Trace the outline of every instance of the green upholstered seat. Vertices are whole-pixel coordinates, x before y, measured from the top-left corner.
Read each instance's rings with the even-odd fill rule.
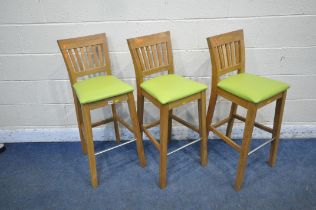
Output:
[[[114,76],[110,75],[108,76],[100,76],[92,78],[91,78],[81,81],[78,82],[73,85],[74,88],[80,103],[83,104],[97,101],[117,96],[123,94],[128,93],[133,91],[133,87],[123,82]]]
[[[197,93],[203,91],[207,89],[207,86],[203,84],[190,80],[178,75],[173,74],[169,74],[150,79],[146,81],[141,84],[141,88],[151,95],[156,99],[162,104],[166,104],[186,97]]]
[[[255,103],[259,103],[288,89],[289,85],[283,82],[278,81],[258,76],[251,74],[244,73],[238,74],[224,79],[218,83],[218,87],[232,94],[251,102]]]

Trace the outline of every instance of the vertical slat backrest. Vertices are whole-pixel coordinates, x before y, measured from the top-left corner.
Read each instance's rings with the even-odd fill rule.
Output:
[[[136,75],[137,82],[138,86],[144,79],[144,77],[160,72],[166,71],[170,74],[174,73],[173,60],[171,41],[170,36],[170,32],[169,31],[145,36],[133,38],[127,40],[130,52],[132,57]]]
[[[243,73],[245,70],[245,51],[244,40],[243,29],[219,35],[207,38],[212,64],[212,78],[215,85],[220,80],[220,76],[236,70],[240,73]]]
[[[65,62],[70,78],[71,83],[74,84],[77,80],[78,77],[82,77],[88,75],[103,72],[108,75],[111,75],[109,54],[108,49],[106,36],[103,32],[103,34],[99,34],[81,37],[66,39],[57,41]]]

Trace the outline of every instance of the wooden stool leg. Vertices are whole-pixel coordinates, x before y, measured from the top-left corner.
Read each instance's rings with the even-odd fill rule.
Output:
[[[274,120],[273,131],[272,138],[274,138],[274,141],[272,141],[270,149],[270,155],[268,163],[272,168],[275,164],[276,160],[280,134],[281,127],[283,115],[285,102],[286,96],[286,92],[284,92],[282,97],[276,101],[275,113]]]
[[[209,132],[209,126],[212,122],[212,119],[214,114],[217,98],[216,90],[214,90],[212,89],[211,97],[210,98],[208,108],[206,119],[207,132],[207,136]]]
[[[116,105],[114,104],[111,105],[112,113],[114,119],[113,124],[114,122],[114,127],[116,139],[116,143],[119,143],[120,141],[120,133],[118,124],[117,120],[117,116]]]
[[[205,92],[204,90],[201,94],[201,98],[198,100],[198,104],[199,122],[199,126],[201,142],[200,147],[200,162],[202,166],[206,166],[208,162],[207,155],[207,140],[208,140],[207,136],[206,121],[206,116],[205,118],[206,112],[206,99]]]
[[[143,132],[142,127],[143,123],[144,109],[144,96],[142,95],[141,94],[139,89],[137,92],[137,113],[140,127],[141,131],[140,129],[141,135],[141,140],[142,138]]]
[[[89,163],[91,179],[91,183],[94,188],[98,186],[97,174],[95,157],[94,152],[93,134],[92,133],[91,120],[90,111],[89,107],[83,106],[83,115],[85,130],[87,146],[87,148]]]
[[[170,143],[172,136],[172,118],[173,110],[171,110],[173,109],[169,110],[168,123],[168,145]]]
[[[169,113],[168,106],[162,106],[160,110],[160,167],[159,171],[160,177],[160,188],[164,189],[167,185],[167,147],[168,141],[167,143],[168,133],[168,117]]]
[[[237,176],[235,182],[235,188],[238,192],[240,190],[243,182],[244,176],[244,172],[247,165],[248,154],[249,148],[251,141],[254,124],[256,115],[256,108],[252,107],[248,109],[246,119],[245,125],[240,154],[239,163],[238,161]]]
[[[78,126],[79,130],[80,140],[82,148],[83,153],[86,155],[87,153],[87,145],[84,134],[83,118],[82,114],[81,105],[78,100],[77,100],[75,95],[74,94],[74,99],[76,114]]]
[[[142,139],[141,137],[140,128],[136,111],[134,98],[133,93],[129,93],[128,96],[128,103],[130,115],[133,127],[134,132],[134,136],[136,140],[137,150],[137,151],[141,166],[144,167],[146,166],[146,161],[144,152]]]
[[[226,134],[227,137],[231,138],[231,135],[234,122],[234,119],[233,115],[236,114],[237,109],[237,105],[238,104],[232,103],[229,116],[229,120],[227,125]]]

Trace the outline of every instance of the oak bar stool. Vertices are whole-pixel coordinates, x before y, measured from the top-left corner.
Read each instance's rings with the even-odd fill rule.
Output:
[[[84,154],[88,154],[91,178],[91,183],[94,188],[98,186],[95,156],[135,141],[131,140],[111,148],[95,153],[94,150],[92,127],[99,126],[110,122],[114,122],[116,141],[119,142],[120,138],[118,123],[119,122],[132,132],[133,132],[136,140],[138,156],[142,167],[146,166],[146,163],[140,131],[133,94],[133,88],[120,80],[111,74],[110,62],[106,36],[105,34],[98,34],[88,36],[66,39],[62,40],[58,40],[58,44],[63,56],[69,75],[72,88],[75,107],[76,111],[82,149]],[[111,105],[113,117],[92,124],[91,120],[90,111],[107,105]],[[123,101],[127,101],[132,122],[132,127],[117,115],[115,104]],[[105,75],[97,76],[95,74],[103,74]],[[90,77],[81,80],[79,80],[84,77]]]
[[[209,130],[213,132],[240,153],[237,171],[237,176],[235,182],[235,189],[240,191],[243,181],[244,173],[247,163],[248,156],[263,146],[271,142],[269,165],[274,167],[276,160],[282,119],[287,89],[290,87],[285,83],[245,73],[245,52],[243,30],[239,30],[207,38],[212,65],[212,87],[210,101],[208,109],[206,122]],[[273,129],[255,122],[256,114],[258,109],[276,100],[276,104]],[[229,117],[215,124],[211,125],[217,99],[218,95],[232,101]],[[254,125],[259,128],[272,134],[272,139],[259,146],[251,151],[249,149]],[[230,138],[232,130],[234,118],[245,122],[244,135],[240,146]],[[247,114],[246,119],[236,113],[238,104],[247,109]],[[227,123],[226,136],[215,128]],[[220,76],[237,70],[237,74],[221,80]]]
[[[173,60],[171,43],[170,32],[165,32],[129,39],[127,40],[133,61],[136,75],[137,87],[137,108],[138,116],[142,131],[148,136],[160,153],[160,180],[159,182],[160,188],[165,188],[167,184],[166,170],[167,166],[167,156],[183,148],[201,140],[200,150],[201,154],[200,161],[202,166],[207,165],[207,142],[205,120],[205,91],[208,86],[184,78],[178,75],[174,74]],[[185,145],[171,152],[167,153],[167,145],[171,135],[172,118],[173,119],[195,131],[200,134],[200,138]],[[198,99],[199,121],[199,129],[173,114],[172,111],[175,108]],[[143,123],[144,101],[144,96],[157,107],[160,109],[160,120],[144,125]],[[160,124],[160,142],[157,141],[148,130],[150,128]],[[160,72],[167,72],[167,75],[157,76],[147,80],[144,78]]]

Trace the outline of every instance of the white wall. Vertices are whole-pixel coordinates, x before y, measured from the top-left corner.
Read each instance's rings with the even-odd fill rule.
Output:
[[[112,63],[113,74],[134,85],[134,71],[126,40],[128,38],[167,30],[171,32],[176,72],[209,85],[211,73],[210,61],[205,37],[242,28],[244,29],[246,46],[246,71],[285,81],[291,85],[288,95],[284,118],[284,125],[298,126],[307,125],[316,127],[316,5],[316,0],[231,0],[227,1],[209,0],[167,0],[159,1],[137,0],[89,0],[66,0],[62,1],[42,0],[1,0],[0,15],[0,131],[32,128],[41,129],[75,127],[76,123],[71,91],[66,70],[56,42],[59,39],[103,32],[107,33]],[[269,106],[258,113],[258,120],[270,125],[273,115],[273,106]],[[186,110],[179,110],[180,113],[196,121],[192,111],[196,109],[194,104],[189,104]],[[216,119],[227,113],[227,103],[221,101],[216,113]],[[149,118],[158,117],[158,112],[149,105],[147,107]],[[98,118],[109,111],[100,111],[93,114]],[[125,108],[122,115],[127,116]],[[9,141],[21,141],[13,138]]]

